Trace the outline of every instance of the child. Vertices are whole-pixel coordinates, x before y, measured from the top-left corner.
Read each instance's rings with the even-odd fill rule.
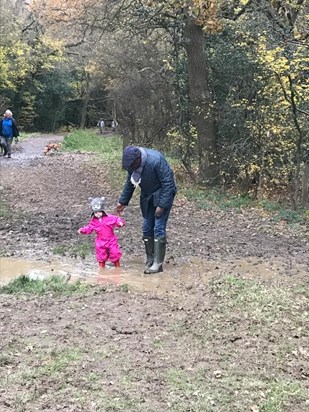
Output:
[[[100,268],[104,268],[107,260],[113,262],[115,267],[120,267],[120,260],[122,253],[118,244],[116,235],[114,233],[114,228],[124,226],[125,222],[120,217],[113,215],[107,215],[104,210],[104,197],[98,198],[88,198],[92,212],[92,217],[88,225],[79,229],[77,233],[84,234],[90,234],[94,231],[96,233],[95,244],[96,255]]]

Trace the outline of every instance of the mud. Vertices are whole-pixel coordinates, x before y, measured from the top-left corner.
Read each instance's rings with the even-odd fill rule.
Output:
[[[308,352],[305,314],[308,301],[304,296],[309,262],[308,232],[305,226],[275,222],[270,214],[258,209],[235,211],[201,210],[178,194],[169,220],[167,253],[164,273],[148,277],[143,274],[143,247],[141,239],[141,219],[137,195],[123,215],[128,225],[117,233],[123,251],[122,266],[119,270],[109,266],[105,271],[98,271],[91,237],[77,236],[77,229],[89,220],[88,196],[105,195],[108,211],[112,214],[122,187],[115,187],[104,166],[90,153],[61,153],[50,156],[43,155],[45,144],[62,141],[62,136],[40,136],[19,143],[12,154],[12,159],[0,158],[1,176],[1,213],[0,217],[1,243],[0,280],[4,283],[14,276],[25,274],[40,278],[53,273],[68,276],[69,281],[79,278],[96,286],[111,285],[82,296],[21,296],[0,295],[1,344],[0,371],[1,379],[0,412],[17,411],[214,411],[277,411],[302,412],[307,410],[306,391]],[[244,293],[244,281],[248,282],[249,290]],[[129,294],[120,288],[127,283]]]
[[[43,151],[46,143],[62,141],[62,136],[44,136],[19,143],[11,159],[0,157],[1,177],[1,196],[6,204],[8,217],[2,216],[0,223],[2,239],[3,255],[46,260],[53,256],[56,248],[62,247],[65,252],[65,258],[72,258],[79,246],[85,242],[85,237],[76,236],[77,229],[89,220],[89,213],[87,201],[89,196],[103,195],[107,198],[107,210],[112,214],[122,187],[114,187],[108,176],[104,176],[105,166],[100,165],[91,154],[77,154],[63,153],[52,156],[44,156]],[[214,262],[219,266],[223,263],[233,270],[236,260],[243,259],[248,262],[254,258],[254,265],[264,265],[266,261],[271,267],[272,261],[280,261],[279,275],[294,275],[305,270],[309,260],[308,227],[287,225],[284,221],[276,222],[265,211],[257,209],[243,209],[240,213],[233,211],[201,210],[181,196],[177,196],[168,227],[167,263],[176,266],[187,261],[188,257],[195,256],[207,262]],[[125,211],[124,215],[127,225],[125,229],[119,231],[119,237],[123,252],[123,262],[142,257],[143,247],[141,239],[141,220],[137,194],[132,203]],[[91,252],[92,240],[89,240],[89,249],[85,262],[77,261],[95,268],[96,263]]]

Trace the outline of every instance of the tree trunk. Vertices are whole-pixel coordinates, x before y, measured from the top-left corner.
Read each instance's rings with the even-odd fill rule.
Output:
[[[302,182],[302,206],[305,208],[309,206],[309,162],[306,162],[304,166]]]
[[[88,109],[89,100],[90,90],[90,77],[89,73],[85,72],[85,89],[83,97],[83,101],[81,115],[80,128],[83,129],[85,128],[87,111]]]
[[[193,19],[188,16],[186,23],[184,37],[188,63],[189,92],[192,116],[197,132],[198,147],[199,173],[202,182],[208,184],[215,184],[218,179],[218,158],[215,139],[214,116],[212,94],[209,85],[209,71],[207,65],[204,49],[204,33],[201,26],[197,25]]]

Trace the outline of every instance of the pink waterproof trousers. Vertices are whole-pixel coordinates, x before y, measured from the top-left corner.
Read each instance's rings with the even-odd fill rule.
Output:
[[[85,234],[90,234],[94,231],[96,233],[95,244],[96,257],[99,262],[104,262],[108,260],[114,263],[121,258],[122,254],[119,246],[117,237],[114,232],[114,227],[121,227],[125,225],[124,220],[119,217],[112,215],[107,215],[100,218],[92,217],[92,218],[88,225],[80,229],[80,233]]]

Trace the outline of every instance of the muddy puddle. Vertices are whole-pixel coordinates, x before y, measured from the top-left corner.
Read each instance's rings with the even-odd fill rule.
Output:
[[[94,265],[88,268],[59,261],[36,261],[8,258],[0,258],[0,285],[6,284],[13,279],[19,276],[24,275],[32,279],[44,279],[54,275],[61,276],[71,282],[78,280],[95,285],[113,284],[118,285],[128,285],[130,290],[161,293],[172,292],[178,289],[179,285],[189,289],[208,283],[213,278],[220,275],[237,276],[242,278],[275,279],[290,278],[289,267],[283,267],[283,262],[277,261],[262,262],[255,258],[225,262],[208,261],[195,257],[190,257],[186,262],[178,263],[170,262],[165,265],[164,273],[149,275],[143,275],[144,264],[142,259],[131,260],[127,261],[123,260],[122,267],[116,268],[108,264],[105,269],[99,269]],[[299,268],[298,274],[305,275],[307,269]]]
[[[106,284],[123,285],[127,285],[132,290],[148,292],[157,292],[162,293],[172,291],[179,282],[190,287],[197,278],[195,265],[191,262],[191,265],[183,264],[176,268],[171,265],[167,265],[164,273],[149,275],[143,275],[144,265],[142,259],[123,262],[122,267],[116,268],[111,264],[107,263],[106,268],[100,269],[95,267],[87,269],[61,262],[49,262],[35,261],[7,258],[0,258],[0,285],[6,284],[15,278],[22,275],[27,276],[31,279],[38,279],[42,280],[51,276],[61,276],[71,282],[79,280],[88,283],[102,285]]]

